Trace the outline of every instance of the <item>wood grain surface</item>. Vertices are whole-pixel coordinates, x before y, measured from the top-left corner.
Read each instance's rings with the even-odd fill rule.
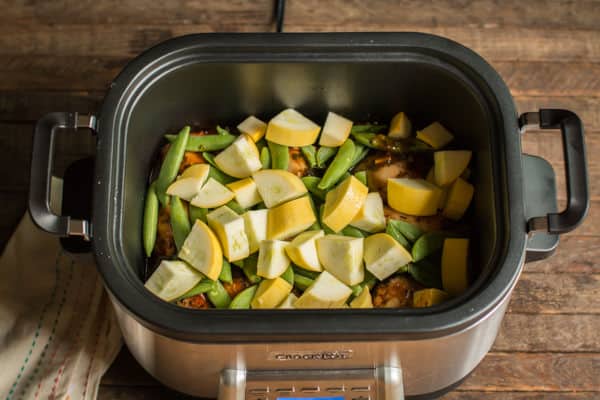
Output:
[[[462,399],[523,400],[528,399],[569,400],[600,399],[600,210],[600,2],[593,0],[505,0],[433,0],[425,2],[402,0],[287,0],[285,30],[291,32],[372,31],[419,31],[441,35],[462,43],[484,56],[506,81],[520,112],[546,107],[570,109],[578,113],[585,125],[592,203],[587,221],[577,230],[563,237],[555,256],[543,261],[527,264],[516,287],[500,332],[491,352],[461,387],[442,397],[447,400]],[[141,0],[0,0],[0,150],[0,249],[26,209],[33,125],[47,111],[97,112],[107,87],[126,63],[143,50],[173,36],[202,32],[273,32],[273,1],[211,0],[147,1]],[[102,381],[98,399],[189,399],[163,387],[145,372],[124,349]],[[524,152],[542,156],[550,162],[557,173],[559,205],[564,206],[566,198],[562,143],[558,132],[531,131],[521,138]],[[58,174],[72,161],[94,152],[94,140],[90,135],[67,133],[58,136],[55,170]]]

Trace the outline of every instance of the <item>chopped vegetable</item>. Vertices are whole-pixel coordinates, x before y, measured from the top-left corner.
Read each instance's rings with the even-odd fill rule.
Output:
[[[467,167],[471,158],[471,151],[455,150],[448,150],[446,151],[439,151],[434,154],[434,177],[437,185],[442,186],[449,185],[461,175]]]
[[[419,131],[417,131],[416,138],[428,144],[435,149],[439,149],[443,147],[453,140],[453,135],[445,128],[438,122],[434,122],[423,129]]]
[[[251,208],[262,201],[262,199],[259,193],[258,188],[255,182],[252,178],[246,178],[241,180],[227,184],[227,188],[233,192],[235,196],[235,199],[240,206],[245,209]]]
[[[190,203],[194,206],[204,208],[213,208],[221,206],[232,200],[235,196],[235,194],[225,186],[212,178],[208,178],[207,181],[197,194],[197,195],[192,198]]]
[[[449,295],[445,292],[441,290],[434,288],[430,288],[419,290],[414,292],[413,297],[413,306],[417,308],[430,307],[441,303],[449,298]]]
[[[319,168],[323,168],[326,166],[326,162],[333,157],[334,157],[338,150],[338,148],[336,147],[320,146],[318,150],[317,149],[316,158],[317,165]]]
[[[320,230],[315,231],[309,231],[301,233],[295,237],[285,249],[288,256],[295,265],[310,271],[315,271],[319,272],[323,270],[317,253],[316,240],[324,236],[324,232]]]
[[[156,183],[156,193],[163,206],[167,205],[166,192],[168,187],[175,179],[181,163],[183,159],[187,142],[189,137],[190,127],[186,125],[179,133],[169,148],[162,164]]]
[[[350,302],[350,307],[353,308],[373,308],[372,298],[370,292],[368,288],[364,288],[359,295]]]
[[[173,232],[175,243],[178,250],[181,250],[183,244],[191,229],[189,218],[182,202],[177,196],[171,196],[170,209],[170,220]]]
[[[214,159],[214,161],[220,170],[231,176],[238,178],[245,178],[250,176],[255,172],[262,168],[259,152],[253,140],[248,135],[242,134],[228,147],[219,153]]]
[[[223,260],[221,272],[218,279],[222,282],[231,283],[233,279],[232,274],[231,265],[224,257]]]
[[[229,305],[229,309],[250,309],[250,304],[257,290],[258,285],[248,287],[234,297]]]
[[[355,150],[354,143],[351,139],[347,139],[339,149],[336,155],[323,176],[323,177],[317,187],[322,190],[327,190],[337,183],[340,178],[346,173],[348,172],[354,158],[354,152]]]
[[[273,308],[277,307],[290,293],[292,289],[292,285],[282,278],[276,277],[278,278],[264,280],[261,282],[251,302],[251,307],[256,309]]]
[[[228,308],[231,302],[231,298],[223,286],[220,281],[216,280],[214,283],[213,288],[206,293],[211,303],[217,308]]]
[[[310,168],[313,168],[317,166],[316,154],[316,150],[314,145],[307,145],[309,146],[305,146],[301,147],[301,151],[309,165]]]
[[[420,236],[415,242],[412,248],[412,257],[415,262],[424,259],[432,254],[441,250],[444,242],[445,237],[442,233],[436,232],[429,232]]]
[[[288,239],[306,230],[316,222],[316,217],[312,205],[308,196],[304,196],[279,205],[269,210],[267,224],[267,239]]]
[[[268,142],[268,148],[270,152],[271,158],[271,169],[278,169],[287,171],[289,164],[289,147],[272,142]]]
[[[252,138],[255,143],[262,139],[264,136],[267,128],[267,124],[261,120],[252,115],[248,117],[237,126],[237,128],[240,132],[245,134]]]
[[[453,220],[457,220],[461,219],[471,202],[474,192],[474,187],[472,185],[461,178],[457,178],[452,185],[451,185],[447,195],[445,204],[442,213],[445,217]]]
[[[400,138],[404,139],[410,137],[412,128],[412,124],[404,112],[399,112],[391,119],[390,127],[388,132],[388,136],[392,138]]]
[[[388,180],[387,189],[387,198],[389,206],[397,211],[411,215],[420,216],[425,216],[436,215],[442,193],[440,188],[422,179],[395,178]]]
[[[186,151],[201,152],[222,150],[231,144],[238,137],[226,131],[224,135],[215,135],[189,136],[185,149]],[[169,142],[173,142],[177,139],[177,135],[164,135]]]
[[[340,307],[345,304],[346,300],[350,297],[352,290],[327,271],[323,271],[310,287],[309,286],[293,305],[297,308],[335,308]]]
[[[364,277],[363,256],[363,238],[359,238],[337,235],[326,235],[316,240],[316,245],[319,259],[322,264],[324,269],[349,286],[357,284],[363,281]]]
[[[253,178],[256,183],[259,193],[267,208],[271,208],[290,200],[300,197],[307,192],[307,190],[301,179],[295,175],[287,171],[271,169],[272,170],[263,170],[254,174]]]
[[[459,295],[467,289],[468,285],[468,254],[469,240],[461,238],[447,238],[444,242],[442,254],[441,267],[443,288],[448,293],[453,296]]]
[[[207,221],[209,226],[216,234],[219,240],[226,258],[230,262],[236,261],[246,258],[250,254],[249,249],[249,242],[245,230],[244,219],[225,205],[214,210],[207,214]]]
[[[368,188],[354,177],[350,176],[327,194],[324,206],[322,222],[335,232],[342,230],[346,225],[350,224],[362,208],[367,196]]]
[[[386,228],[386,221],[384,213],[383,202],[382,198],[379,192],[372,192],[367,194],[364,204],[350,223],[351,226],[358,228],[364,231],[372,233],[382,231]]]
[[[260,150],[260,160],[262,165],[262,169],[267,169],[271,168],[271,163],[272,165],[271,158],[271,154],[269,148],[266,146]]]
[[[265,136],[268,141],[286,146],[295,147],[300,147],[314,144],[320,131],[320,126],[310,120],[294,109],[286,109],[278,114],[269,121]]]
[[[156,241],[159,210],[159,202],[156,193],[156,183],[154,181],[148,189],[145,201],[143,224],[143,241],[145,253],[147,257],[150,257]]]
[[[402,267],[412,261],[411,255],[408,251],[389,235],[385,233],[379,233],[370,236],[364,240],[364,258],[367,270],[380,280],[384,280],[396,272]]]
[[[260,243],[258,260],[257,265],[257,275],[258,275],[264,278],[271,279],[281,276],[286,271],[290,265],[290,260],[286,254],[285,249],[289,243],[284,241],[276,240],[265,240]]]
[[[195,286],[203,278],[201,274],[191,268],[184,261],[171,261],[163,260],[144,285],[146,288],[157,296],[166,301],[172,301],[183,295]]]
[[[323,146],[336,147],[340,146],[348,139],[353,123],[352,121],[346,118],[332,112],[329,112],[322,130],[319,141],[319,145]]]
[[[179,252],[178,257],[190,264],[194,268],[213,280],[217,280],[221,272],[223,254],[218,239],[210,228],[200,220],[196,220],[190,232],[187,236]]]

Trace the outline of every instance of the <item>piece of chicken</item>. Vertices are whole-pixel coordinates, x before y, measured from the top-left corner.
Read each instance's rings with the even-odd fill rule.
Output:
[[[391,219],[404,221],[414,225],[420,228],[424,232],[441,231],[446,225],[446,219],[439,213],[435,215],[431,216],[414,216],[402,213],[399,212],[386,205],[384,207],[384,214],[387,220]]]
[[[241,276],[234,276],[231,283],[223,282],[222,284],[225,289],[229,295],[232,299],[238,294],[245,289],[251,285],[244,275],[239,275]],[[234,274],[235,275],[235,271]]]
[[[194,309],[205,309],[212,308],[211,304],[203,293],[201,293],[178,301],[177,304],[182,307]]]
[[[309,168],[307,163],[301,151],[298,147],[290,147],[288,151],[289,151],[289,158],[288,171],[299,177],[307,176]]]
[[[168,207],[161,207],[159,211],[157,231],[157,236],[154,249],[154,256],[160,258],[172,257],[176,252],[176,248],[174,240],[173,233],[170,221],[170,212]]]
[[[410,277],[406,275],[397,275],[377,284],[373,289],[373,306],[376,308],[403,308],[412,306],[414,290],[415,291],[423,288],[420,285]]]

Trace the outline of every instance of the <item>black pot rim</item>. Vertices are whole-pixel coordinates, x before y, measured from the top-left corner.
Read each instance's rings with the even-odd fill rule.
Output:
[[[511,293],[524,261],[526,236],[522,182],[521,147],[518,136],[517,115],[512,96],[497,72],[475,52],[451,40],[424,33],[357,33],[287,34],[198,34],[172,39],[155,46],[131,61],[115,80],[104,100],[99,119],[93,210],[94,237],[93,244],[99,270],[112,297],[136,320],[159,334],[186,341],[227,341],[238,342],[276,340],[347,340],[424,339],[452,334],[471,326],[492,313],[503,299]],[[409,55],[439,61],[467,75],[495,112],[496,131],[503,133],[494,139],[504,167],[494,173],[506,189],[506,199],[497,202],[505,224],[505,246],[497,251],[495,272],[460,298],[439,306],[421,310],[395,310],[381,309],[364,311],[354,310],[188,310],[166,303],[147,292],[123,255],[120,233],[120,193],[117,185],[123,161],[119,156],[124,143],[117,133],[125,129],[132,106],[141,92],[166,71],[186,63],[200,61],[315,62],[338,61],[363,62],[398,59]]]

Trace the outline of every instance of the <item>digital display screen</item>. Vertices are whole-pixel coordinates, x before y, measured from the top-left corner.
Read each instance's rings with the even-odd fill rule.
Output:
[[[343,396],[335,396],[333,397],[312,397],[308,398],[302,397],[304,398],[300,398],[292,397],[294,398],[286,397],[279,397],[275,400],[345,400]]]

